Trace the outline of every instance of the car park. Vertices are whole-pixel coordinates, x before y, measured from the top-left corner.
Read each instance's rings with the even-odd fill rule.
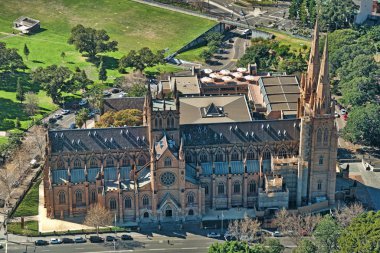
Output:
[[[117,238],[113,236],[106,236],[106,241],[108,242],[117,241]]]
[[[57,238],[52,238],[51,237],[50,244],[62,244],[62,240],[61,240]]]
[[[122,240],[133,240],[132,236],[125,234],[124,233],[121,237]]]
[[[62,115],[66,115],[70,113],[70,110],[65,109],[64,108],[61,112]]]
[[[104,239],[102,237],[98,236],[90,236],[90,239],[89,239],[91,243],[100,243],[104,242]]]
[[[75,237],[74,240],[75,243],[85,243],[87,240],[82,237]]]
[[[220,234],[215,232],[211,232],[207,234],[207,237],[212,238],[219,238],[220,236]]]
[[[70,238],[63,238],[62,241],[62,243],[67,244],[75,243],[74,242],[74,240]]]
[[[48,241],[44,240],[37,240],[36,242],[35,240],[35,245],[38,246],[44,246],[49,244]]]

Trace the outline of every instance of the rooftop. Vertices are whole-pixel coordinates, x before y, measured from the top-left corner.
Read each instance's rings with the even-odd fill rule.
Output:
[[[104,112],[113,111],[118,111],[128,109],[137,109],[143,111],[144,102],[145,98],[143,97],[123,97],[119,98],[108,98],[104,99]]]
[[[187,95],[200,94],[199,84],[198,83],[198,79],[196,75],[192,76],[177,76],[171,77],[171,87],[172,91],[174,87],[174,82],[176,82],[177,86],[177,90],[184,95]]]

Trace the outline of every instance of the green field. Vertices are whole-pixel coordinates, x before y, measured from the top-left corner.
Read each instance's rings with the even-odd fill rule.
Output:
[[[104,58],[108,76],[107,82],[110,86],[114,78],[120,76],[117,70],[117,60],[131,50],[149,46],[152,50],[168,49],[168,54],[175,51],[214,25],[213,21],[149,6],[128,0],[119,1],[109,0],[37,0],[33,1],[22,0],[18,1],[0,1],[0,41],[6,42],[8,47],[17,48],[22,56],[24,44],[28,46],[30,53],[28,60],[24,59],[29,69],[26,74],[20,73],[16,76],[0,80],[0,113],[0,117],[14,121],[19,118],[23,129],[27,128],[31,121],[23,111],[23,106],[15,98],[16,83],[17,77],[21,75],[24,80],[28,81],[27,73],[40,66],[44,67],[53,64],[66,66],[73,70],[78,66],[86,71],[87,75],[97,83],[98,71],[94,65],[86,60],[73,46],[67,43],[71,28],[77,24],[81,24],[98,29],[105,29],[113,40],[119,41],[119,51],[105,54]],[[42,29],[39,33],[31,35],[12,34],[12,22],[20,16],[27,16],[40,20]],[[36,92],[39,97],[40,112],[35,118],[41,118],[44,113],[48,113],[57,108],[40,88],[29,85],[24,89]],[[172,65],[163,65],[147,69],[146,72],[177,72],[179,68]],[[0,131],[13,129],[12,127],[0,121]],[[63,51],[66,55],[63,60],[60,55]]]
[[[19,217],[32,216],[38,215],[39,195],[39,186],[41,182],[41,180],[33,185],[25,196],[20,204],[17,208],[13,216],[15,217]]]

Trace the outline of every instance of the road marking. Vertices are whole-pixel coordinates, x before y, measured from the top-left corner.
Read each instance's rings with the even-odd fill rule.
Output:
[[[180,248],[184,250],[198,249],[198,247],[191,247],[187,248]]]
[[[163,249],[159,248],[161,249],[149,249],[147,250],[154,251],[159,251],[168,250],[165,248],[161,248]]]

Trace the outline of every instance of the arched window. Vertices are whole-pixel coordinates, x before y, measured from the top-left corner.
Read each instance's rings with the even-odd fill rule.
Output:
[[[175,128],[175,121],[174,117],[171,117],[171,128]]]
[[[108,157],[106,160],[106,167],[110,167],[114,166],[114,161],[112,157]]]
[[[124,205],[126,209],[128,209],[132,208],[132,199],[130,197],[126,197],[124,200]]]
[[[254,160],[255,159],[255,155],[254,151],[250,150],[247,152],[247,160]]]
[[[205,195],[208,195],[209,193],[209,186],[207,185],[205,185],[204,189],[205,187]]]
[[[324,129],[323,139],[324,145],[328,145],[329,136],[329,132],[327,128]]]
[[[138,165],[142,166],[146,164],[146,160],[144,156],[140,156],[138,160]]]
[[[249,184],[249,193],[255,193],[256,191],[256,182],[255,181],[251,181]]]
[[[194,202],[194,194],[191,192],[190,192],[187,197],[187,200],[188,204],[193,204]]]
[[[110,210],[116,210],[117,206],[116,200],[113,198],[111,198],[109,202],[110,208]]]
[[[59,191],[59,204],[66,204],[66,201],[65,192],[61,191],[60,193]]]
[[[75,159],[74,162],[74,168],[81,168],[81,160],[79,159]]]
[[[223,195],[225,193],[224,188],[224,183],[222,182],[221,181],[218,185],[218,194]]]
[[[321,155],[319,158],[319,165],[323,165],[324,161],[324,157]]]
[[[187,152],[185,156],[185,158],[186,162],[191,163],[193,162],[193,157],[191,153],[189,152]]]
[[[81,205],[82,203],[82,195],[83,195],[81,190],[77,190],[75,193],[76,199],[76,205]]]
[[[155,118],[155,128],[159,128],[158,123],[158,118]]]
[[[266,149],[263,153],[263,158],[264,160],[268,160],[271,159],[271,154],[270,150]]]
[[[203,163],[207,162],[208,161],[208,157],[207,153],[203,152],[200,154],[200,162]]]
[[[145,207],[149,206],[149,197],[146,195],[144,195],[143,198],[143,206]]]
[[[319,191],[320,190],[322,189],[322,181],[320,180],[319,179],[317,187]]]
[[[64,168],[65,167],[64,164],[63,160],[61,159],[57,161],[57,168],[60,169]]]
[[[287,151],[283,148],[282,147],[279,151],[278,156],[281,158],[286,158],[287,156]]]
[[[91,202],[94,203],[95,203],[96,199],[96,190],[92,190],[91,193]]]
[[[162,127],[162,120],[161,116],[158,120],[158,128],[161,129]]]
[[[143,216],[145,218],[149,218],[149,213],[147,212],[145,212]]]
[[[215,162],[223,162],[224,160],[224,154],[220,151],[218,151],[215,155]]]
[[[98,162],[96,158],[91,158],[90,163],[90,168],[93,168],[98,167]]]
[[[240,192],[240,182],[236,181],[236,183],[235,181],[233,186],[234,192],[233,190],[234,194],[239,194]]]
[[[239,159],[239,153],[235,150],[234,150],[231,155],[231,161],[238,161]]]
[[[130,166],[130,160],[128,158],[124,157],[122,160],[122,166],[125,167]]]
[[[170,157],[166,157],[164,161],[164,166],[167,167],[171,167],[172,165],[172,161]]]
[[[321,145],[322,143],[322,131],[323,130],[319,129],[317,131],[317,145]]]
[[[188,213],[189,216],[193,216],[194,214],[194,212],[191,208]]]

